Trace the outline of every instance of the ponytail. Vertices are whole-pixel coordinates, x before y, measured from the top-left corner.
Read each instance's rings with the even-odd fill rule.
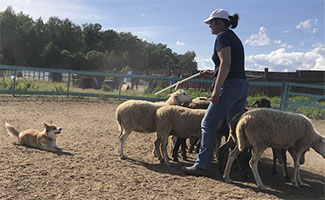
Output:
[[[237,27],[238,23],[239,17],[237,13],[236,12],[233,16],[229,16],[230,22],[231,27],[230,25],[230,27],[233,29]]]

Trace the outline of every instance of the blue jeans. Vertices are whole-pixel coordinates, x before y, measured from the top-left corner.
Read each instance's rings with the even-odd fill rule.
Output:
[[[217,104],[210,103],[210,104],[204,117],[202,120],[201,125],[202,134],[200,151],[197,156],[195,164],[196,167],[207,170],[210,168],[212,162],[215,144],[216,142],[216,131],[218,125],[222,120],[226,118],[228,123],[235,114],[244,110],[246,104],[248,93],[248,83],[247,79],[230,79],[225,81],[222,87],[220,92],[219,103]]]

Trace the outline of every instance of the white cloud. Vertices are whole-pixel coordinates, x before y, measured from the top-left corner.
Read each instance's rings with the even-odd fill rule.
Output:
[[[289,45],[285,43],[281,43],[280,46],[282,48],[286,48],[291,49],[294,47],[291,45]]]
[[[308,20],[300,22],[296,27],[296,29],[307,29],[311,28],[311,21],[309,18]]]
[[[247,44],[251,46],[263,46],[270,45],[270,39],[267,35],[266,28],[262,27],[260,27],[259,32],[256,34],[251,35],[249,39],[245,40],[245,44]]]
[[[176,44],[178,46],[182,46],[186,45],[186,43],[179,41],[177,41]]]
[[[318,32],[317,31],[317,30],[318,29],[313,26],[317,25],[318,19],[308,19],[306,20],[301,22],[296,25],[296,29],[299,30],[297,29],[302,29],[309,32],[314,33]]]
[[[211,58],[205,58],[195,57],[195,60],[198,64],[198,70],[214,69],[214,63],[213,63]]]
[[[325,44],[321,43],[313,45],[313,49],[307,52],[289,52],[284,48],[280,48],[271,52],[268,54],[262,54],[246,56],[245,59],[245,66],[246,70],[262,71],[266,68],[269,68],[269,71],[286,72],[294,72],[297,70],[320,70],[325,71]],[[196,57],[195,60],[198,64],[198,70],[210,69],[214,69],[214,64],[210,58],[206,58]]]
[[[283,48],[287,48],[290,49],[294,47],[291,45],[286,44],[288,43],[284,43],[280,40],[274,40],[273,43],[279,45],[279,47]]]
[[[316,60],[316,61],[315,65],[313,69],[316,70],[325,70],[325,45],[321,43],[318,43],[313,46],[314,48],[311,53],[312,54],[318,54],[319,56]]]
[[[313,46],[315,48],[308,52],[287,52],[284,48],[280,48],[268,54],[263,54],[247,56],[245,59],[246,61],[246,69],[251,70],[256,70],[260,71],[267,67],[271,71],[285,71],[308,70],[325,70],[325,44],[320,43]]]

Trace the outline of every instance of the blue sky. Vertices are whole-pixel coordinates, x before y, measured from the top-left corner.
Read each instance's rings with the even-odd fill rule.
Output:
[[[45,21],[52,16],[56,16],[62,19],[68,18],[74,23],[80,26],[85,23],[98,23],[102,25],[103,30],[112,29],[118,32],[130,32],[140,38],[149,42],[165,44],[175,52],[181,54],[187,51],[194,51],[197,55],[196,59],[198,63],[199,69],[213,69],[211,58],[214,42],[216,36],[211,34],[210,28],[203,22],[215,8],[223,8],[231,14],[238,13],[240,17],[238,27],[234,30],[243,42],[245,50],[245,64],[247,70],[263,70],[267,67],[272,71],[321,70],[325,70],[325,47],[324,24],[324,0],[159,0],[42,0],[0,0],[0,11],[4,11],[8,6],[12,6],[16,13],[22,12],[29,15],[35,20],[40,17]]]

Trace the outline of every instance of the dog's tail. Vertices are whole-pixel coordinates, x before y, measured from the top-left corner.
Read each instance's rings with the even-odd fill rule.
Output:
[[[7,123],[5,123],[5,126],[9,135],[13,137],[18,137],[19,135],[19,133],[14,127]]]

